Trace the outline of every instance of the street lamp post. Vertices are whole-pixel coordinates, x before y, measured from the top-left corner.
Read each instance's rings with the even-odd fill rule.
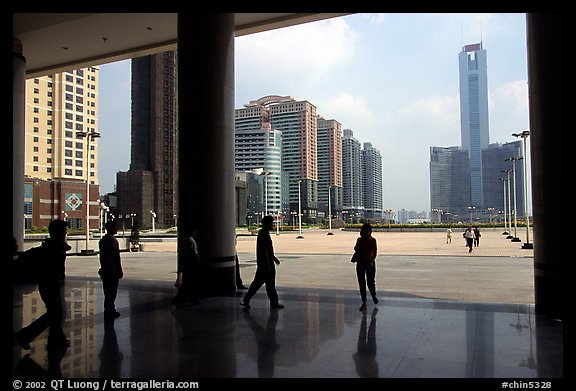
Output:
[[[507,188],[506,184],[507,180],[506,178],[499,178],[503,183],[504,211],[503,210],[504,216],[504,231],[501,235],[508,235],[509,233],[507,230],[507,216],[506,218],[507,210],[507,192],[506,188]]]
[[[469,206],[468,208],[470,215],[470,224],[473,224],[473,210],[475,210],[475,207],[473,206]]]
[[[301,186],[302,180],[298,180],[298,212],[299,230],[299,234],[297,237],[297,239],[303,239],[302,230],[301,220],[302,216],[301,205]]]
[[[331,206],[331,185],[329,185],[328,188],[328,213],[329,229],[329,233],[328,231],[327,235],[333,235],[332,229],[332,225],[331,221],[332,219]]]
[[[524,182],[525,204],[525,210],[526,232],[526,241],[522,247],[522,249],[533,249],[533,245],[530,241],[529,230],[529,224],[528,201],[528,193],[527,170],[527,139],[530,134],[530,131],[524,131],[520,133],[512,133],[512,136],[519,137],[523,138],[524,164]]]
[[[511,239],[514,237],[511,235],[512,227],[511,223],[512,221],[512,217],[511,196],[511,183],[510,174],[511,170],[503,170],[502,172],[506,173],[507,175],[507,181],[506,179],[507,184],[508,192],[507,190],[508,204],[508,235],[505,239]]]
[[[154,211],[150,210],[150,213],[152,217],[152,231],[154,234],[155,230],[155,225],[156,213]]]
[[[514,193],[513,197],[514,213],[514,237],[510,240],[513,242],[518,242],[522,241],[517,237],[517,218],[516,197],[517,199],[516,192],[516,162],[517,160],[521,160],[524,158],[520,157],[512,157],[504,160],[507,161],[511,161],[513,166],[512,173],[513,171],[513,185]]]
[[[86,204],[85,202],[86,210],[86,239],[85,250],[84,254],[89,256],[89,232],[90,228],[89,223],[90,213],[89,202],[90,198],[89,194],[90,188],[90,141],[96,138],[100,137],[100,133],[93,131],[88,131],[84,132],[80,132],[76,134],[76,138],[86,138],[86,158],[85,156],[86,164]]]

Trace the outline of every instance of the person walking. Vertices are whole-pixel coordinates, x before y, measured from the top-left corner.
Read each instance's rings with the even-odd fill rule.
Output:
[[[478,227],[475,227],[473,231],[474,231],[474,245],[475,247],[479,246],[479,242],[481,235],[480,231]]]
[[[46,313],[24,328],[13,334],[14,343],[26,350],[30,350],[30,343],[45,330],[49,329],[47,348],[49,350],[69,347],[69,342],[64,333],[61,326],[65,315],[64,288],[66,253],[72,248],[66,243],[67,227],[67,221],[57,219],[51,221],[48,227],[49,237],[42,242],[43,258],[38,275],[38,290],[46,308]]]
[[[447,244],[451,243],[452,233],[452,232],[451,228],[448,228],[446,232],[447,237],[446,238],[446,242]]]
[[[372,228],[370,224],[366,223],[362,225],[359,236],[354,247],[355,255],[353,259],[356,263],[356,271],[362,303],[359,311],[365,311],[367,308],[367,303],[366,285],[368,289],[372,297],[374,304],[379,303],[376,294],[375,280],[376,268],[375,259],[377,255],[377,241],[372,235]]]
[[[120,312],[116,311],[115,304],[119,284],[119,280],[123,278],[123,271],[121,263],[119,244],[115,236],[117,232],[116,220],[111,220],[106,222],[105,226],[106,234],[99,240],[99,258],[101,267],[98,272],[102,281],[104,297],[104,317],[105,321],[112,320],[120,316]]]
[[[266,292],[270,302],[270,307],[274,309],[279,309],[284,308],[284,305],[279,303],[279,300],[275,285],[276,271],[275,265],[281,264],[274,254],[273,245],[270,235],[270,231],[273,227],[273,220],[272,216],[265,216],[262,220],[262,227],[258,234],[256,247],[257,267],[254,278],[249,288],[240,305],[246,308],[250,308],[250,302],[252,298],[261,287],[266,283]]]
[[[471,226],[469,226],[466,231],[465,230],[464,236],[466,240],[466,244],[469,249],[469,252],[472,252],[473,245],[475,236]]]
[[[184,303],[196,304],[200,304],[199,298],[198,287],[199,283],[198,278],[200,265],[202,260],[198,252],[198,247],[195,238],[197,234],[197,229],[192,227],[189,233],[178,237],[178,253],[177,278],[174,284],[178,291],[172,301],[172,305],[180,306]]]

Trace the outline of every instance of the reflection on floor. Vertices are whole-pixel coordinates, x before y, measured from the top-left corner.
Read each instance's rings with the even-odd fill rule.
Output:
[[[279,310],[270,309],[263,288],[253,299],[249,311],[239,306],[240,296],[205,298],[200,305],[177,308],[169,305],[175,289],[168,283],[121,282],[117,302],[120,318],[104,323],[101,284],[96,280],[69,279],[66,283],[67,314],[64,329],[72,344],[64,351],[47,353],[45,332],[33,342],[29,351],[13,347],[13,374],[17,377],[47,375],[68,378],[245,378],[271,377],[292,378],[347,378],[370,377],[399,378],[554,378],[563,376],[563,331],[561,322],[535,315],[532,306],[456,302],[396,297],[381,297],[378,305],[369,305],[367,311],[359,311],[359,295],[354,291],[279,288],[280,298],[287,308]],[[19,330],[44,312],[44,306],[34,286],[15,285],[13,301],[13,330]]]

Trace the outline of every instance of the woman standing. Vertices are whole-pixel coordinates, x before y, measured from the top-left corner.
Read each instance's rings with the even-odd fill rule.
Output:
[[[361,227],[360,236],[357,240],[354,248],[355,252],[356,272],[362,301],[362,305],[358,310],[363,311],[367,309],[366,301],[367,303],[366,286],[368,286],[373,301],[376,305],[379,302],[376,296],[375,279],[376,269],[375,260],[377,253],[377,244],[376,239],[372,237],[372,228],[370,224],[366,223]]]

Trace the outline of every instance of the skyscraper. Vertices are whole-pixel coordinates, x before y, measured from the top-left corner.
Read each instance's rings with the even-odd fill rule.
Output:
[[[260,213],[266,211],[270,214],[282,211],[282,194],[281,151],[282,133],[278,130],[272,130],[268,117],[262,107],[256,108],[243,108],[235,110],[235,171],[247,171],[260,170],[265,177],[263,182],[265,187],[264,192],[265,201],[264,210],[256,211]]]
[[[343,189],[343,208],[348,214],[348,218],[351,218],[363,208],[362,167],[361,162],[361,144],[354,136],[352,129],[343,129],[342,152]]]
[[[461,130],[461,145],[463,149],[468,151],[470,171],[470,185],[471,205],[478,209],[484,209],[482,161],[482,150],[488,147],[489,141],[488,102],[487,67],[486,52],[482,47],[482,43],[465,45],[459,55],[460,108]]]
[[[366,219],[375,219],[379,220],[382,218],[383,206],[382,160],[381,155],[379,150],[373,147],[371,143],[365,142],[361,153],[363,193],[363,202]]]
[[[94,228],[98,226],[98,177],[98,138],[80,137],[90,133],[98,133],[98,99],[99,67],[89,67],[79,69],[26,80],[25,158],[24,176],[35,180],[25,180],[25,224],[27,228],[47,226],[51,219],[66,218],[71,228],[82,228],[86,226],[86,180],[90,183],[90,200],[91,212],[90,227]]]
[[[318,208],[324,212],[327,217],[329,211],[328,202],[330,198],[330,211],[333,216],[338,216],[342,208],[342,125],[337,121],[333,119],[328,120],[318,115],[317,134],[318,187]],[[327,195],[330,191],[330,196]]]
[[[136,220],[142,225],[149,228],[152,224],[151,210],[156,214],[156,226],[160,228],[174,226],[177,200],[176,196],[177,160],[176,146],[177,142],[177,88],[176,51],[169,51],[158,54],[132,59],[132,98],[131,161],[129,171],[117,173],[118,210],[121,215],[136,214]]]
[[[504,207],[503,185],[499,179],[506,175],[500,171],[512,168],[511,162],[505,162],[507,158],[522,156],[521,143],[489,144],[487,69],[486,54],[481,42],[464,46],[459,55],[460,103],[461,117],[461,147],[430,147],[430,189],[431,209],[440,209],[445,214],[451,214],[444,219],[468,220],[463,216],[469,215],[469,219],[488,219],[491,214],[503,211]],[[523,169],[522,165],[516,163],[517,215],[524,215]],[[470,212],[474,210],[475,218]]]

